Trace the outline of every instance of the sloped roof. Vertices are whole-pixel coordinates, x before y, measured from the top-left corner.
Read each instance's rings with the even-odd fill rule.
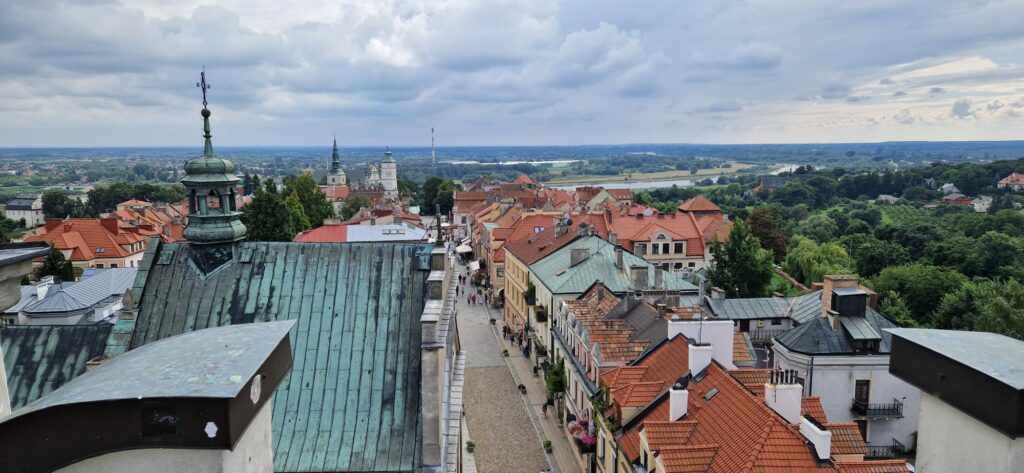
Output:
[[[774,337],[775,342],[794,352],[812,355],[849,354],[855,353],[844,329],[838,331],[834,331],[826,318],[816,317]],[[889,354],[891,347],[891,334],[881,329],[890,328],[897,328],[896,324],[872,309],[867,307],[865,318],[862,323],[871,325],[881,336],[878,354]]]
[[[660,450],[657,455],[665,469],[666,473],[704,473],[708,472],[713,464],[718,451],[718,445],[705,445],[701,446],[679,446],[667,447]]]
[[[579,238],[566,244],[551,254],[530,265],[530,269],[552,294],[582,294],[596,281],[600,281],[614,293],[623,293],[631,289],[654,289],[655,271],[663,271],[639,257],[627,252],[623,252],[623,269],[615,268],[615,246],[596,236],[588,236]],[[663,288],[669,290],[696,291],[696,286],[668,272],[663,272]],[[648,288],[631,288],[629,270],[630,266],[644,266],[648,272]],[[589,256],[580,263],[570,266],[571,249],[589,249]]]
[[[126,250],[120,245],[128,245],[145,242],[145,238],[133,232],[122,229],[116,219],[111,219],[114,223],[113,228],[104,225],[103,219],[91,218],[71,218],[62,220],[48,219],[46,226],[40,234],[27,237],[24,241],[44,241],[49,243],[59,250],[72,250],[71,261],[86,261],[99,257],[119,258],[139,253],[143,250],[132,251]]]
[[[907,473],[913,471],[909,469],[905,460],[875,460],[867,462],[858,461],[848,462],[835,462],[836,468],[840,473]]]
[[[431,245],[398,243],[323,244],[286,242],[241,242],[235,248],[232,261],[203,277],[190,264],[192,249],[187,243],[162,244],[148,251],[140,271],[145,275],[137,285],[139,313],[129,347],[133,348],[180,333],[208,327],[278,320],[298,320],[292,336],[295,367],[274,394],[272,431],[275,472],[379,471],[400,472],[417,470],[422,439],[420,432],[420,316],[424,308]]]
[[[87,309],[112,296],[122,296],[133,285],[137,272],[137,268],[108,268],[93,273],[90,277],[65,287],[50,287],[45,298],[37,301],[34,291],[30,296],[32,300],[21,308],[21,312],[27,315],[69,312]],[[29,286],[34,290],[34,286]]]
[[[801,407],[801,415],[806,416],[810,416],[820,423],[823,424],[829,423],[827,417],[821,402],[820,397],[816,396],[811,396],[802,398]]]
[[[756,358],[753,352],[753,347],[748,334],[736,331],[733,335],[733,362],[737,364],[747,362],[753,362]]]
[[[135,198],[134,198],[118,203],[117,206],[147,206],[152,204],[147,201]]]
[[[16,410],[56,389],[85,371],[87,361],[103,354],[112,325],[108,324],[86,325],[0,325],[0,341],[2,345],[12,409]]]
[[[680,213],[649,215],[628,216],[613,214],[611,220],[612,230],[616,232],[619,240],[630,250],[636,242],[649,241],[657,233],[666,233],[674,240],[686,240],[686,255],[691,256],[700,256],[704,254],[704,240],[695,220],[691,215]]]
[[[536,184],[536,181],[525,173],[521,173],[513,182],[515,184],[525,185],[528,184]]]
[[[550,225],[539,233],[526,233],[536,227],[534,220],[539,223],[550,222],[551,216],[528,216],[518,221],[516,227],[506,238],[506,242],[502,247],[525,264],[529,265],[556,251],[562,246],[579,237],[578,226],[569,229],[561,235],[557,235],[557,228]]]
[[[1024,173],[1014,172],[999,181],[999,184],[1008,185],[1024,185]]]
[[[633,196],[631,189],[625,188],[620,189],[616,188],[614,189],[606,189],[604,190],[617,200],[632,200]]]
[[[795,297],[738,298],[734,299],[709,299],[708,305],[715,317],[720,319],[737,320],[749,320],[779,318],[792,318],[798,325],[820,316],[821,304],[821,290]]]
[[[721,212],[721,208],[702,195],[698,195],[684,202],[678,206],[678,210],[685,212]]]
[[[748,368],[744,369],[734,369],[729,372],[733,377],[756,396],[764,396],[765,389],[764,385],[768,380],[771,370],[767,369],[761,369]]]
[[[825,427],[832,433],[831,452],[834,455],[864,455],[868,453],[868,447],[861,435],[858,425],[852,422],[847,423],[836,423],[826,424]]]

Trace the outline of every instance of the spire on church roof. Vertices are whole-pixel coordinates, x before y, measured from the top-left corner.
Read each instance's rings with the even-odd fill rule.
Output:
[[[340,155],[339,155],[336,137],[335,136],[333,145],[332,158],[330,168],[330,174],[335,175],[342,174],[341,168]]]
[[[389,146],[387,146],[384,155],[385,156],[383,162],[394,162],[394,160],[392,156],[392,152],[390,150]]]

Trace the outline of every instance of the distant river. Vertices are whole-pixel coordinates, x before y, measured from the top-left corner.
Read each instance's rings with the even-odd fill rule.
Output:
[[[694,186],[694,181],[687,179],[677,179],[673,180],[646,180],[592,183],[587,183],[560,185],[547,185],[546,187],[564,190],[574,190],[578,187],[587,186],[598,186],[607,189],[639,189],[662,188],[676,186],[683,187]]]

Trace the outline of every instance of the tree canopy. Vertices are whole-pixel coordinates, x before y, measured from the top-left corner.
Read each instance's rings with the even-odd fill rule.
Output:
[[[711,252],[714,259],[708,273],[711,284],[724,290],[728,297],[759,297],[764,295],[772,277],[773,272],[772,253],[762,248],[759,239],[752,234],[748,225],[741,219],[737,219],[733,226],[726,242],[713,242]]]

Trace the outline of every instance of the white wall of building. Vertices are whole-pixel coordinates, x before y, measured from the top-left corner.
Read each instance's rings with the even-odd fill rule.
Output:
[[[925,392],[921,397],[918,448],[916,470],[921,473],[970,472],[1024,472],[1024,438],[1011,438],[966,414],[956,408]]]
[[[797,370],[799,377],[804,379],[804,396],[819,396],[829,422],[851,422],[856,418],[851,410],[857,380],[870,380],[869,403],[892,403],[894,399],[903,402],[903,418],[868,420],[868,431],[866,440],[869,445],[890,445],[893,438],[910,448],[914,445],[914,433],[918,431],[919,411],[921,391],[889,373],[889,355],[829,356],[814,356],[813,375],[811,371],[811,356],[791,352],[779,344],[774,344],[774,367],[785,370]]]
[[[5,210],[5,218],[16,221],[21,219],[25,219],[27,229],[28,228],[36,227],[45,224],[44,216],[41,209],[25,210]]]

